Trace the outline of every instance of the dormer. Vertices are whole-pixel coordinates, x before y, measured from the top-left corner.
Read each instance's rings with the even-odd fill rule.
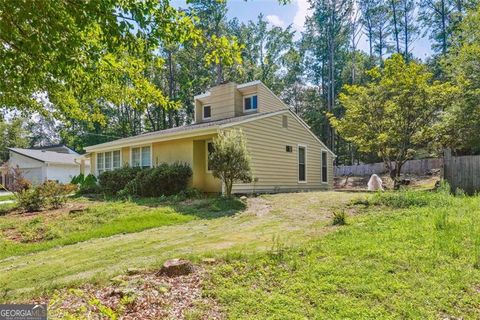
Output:
[[[232,82],[213,87],[205,93],[195,96],[195,122],[200,123],[258,113],[262,113],[283,110],[288,108],[275,94],[260,81],[255,81],[242,84],[237,84]]]

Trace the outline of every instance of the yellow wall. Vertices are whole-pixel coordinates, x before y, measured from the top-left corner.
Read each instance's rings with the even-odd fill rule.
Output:
[[[130,147],[124,147],[121,149],[122,165],[123,166],[128,166],[130,162]]]
[[[205,141],[211,140],[215,135],[210,134],[191,138],[171,140],[172,141],[157,142],[152,144],[152,165],[156,166],[162,163],[167,163],[171,164],[177,162],[186,163],[190,165],[193,171],[193,175],[190,184],[193,187],[205,192],[221,192],[221,184],[220,180],[213,177],[213,175],[206,170],[206,146]],[[121,147],[122,157],[122,161],[124,165],[129,163],[130,159],[130,147]],[[92,168],[96,170],[96,154],[91,152],[91,158]]]
[[[246,136],[248,149],[251,157],[251,165],[253,176],[258,181],[248,184],[234,184],[233,192],[240,193],[308,190],[315,189],[328,189],[333,187],[333,157],[328,152],[328,183],[321,182],[321,152],[326,149],[289,113],[285,113],[233,126],[233,128],[241,128]],[[298,182],[298,144],[306,145],[306,156],[307,160],[306,167],[306,183]],[[288,115],[288,128],[282,128],[282,115]],[[286,152],[286,145],[293,146],[293,153]]]

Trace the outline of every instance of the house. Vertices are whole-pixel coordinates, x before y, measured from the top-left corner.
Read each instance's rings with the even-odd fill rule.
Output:
[[[229,83],[211,88],[208,92],[195,96],[195,119],[194,124],[148,133],[91,146],[86,148],[87,155],[91,160],[93,170],[96,175],[127,165],[148,168],[164,163],[183,162],[189,164],[193,171],[191,186],[205,192],[222,192],[222,184],[220,180],[213,177],[208,164],[208,153],[212,151],[212,139],[224,130],[241,129],[246,137],[247,148],[250,154],[253,179],[252,183],[238,183],[233,186],[232,193],[255,193],[284,192],[306,190],[320,190],[332,188],[333,178],[333,162],[334,154],[309,130],[309,126],[260,81],[241,84]]]
[[[32,149],[9,148],[9,155],[8,166],[12,168],[18,167],[22,173],[24,177],[34,184],[38,184],[48,180],[54,180],[63,183],[69,183],[73,176],[79,175],[81,171],[80,155],[74,151],[64,146],[52,146]],[[89,171],[89,161],[82,166]],[[5,176],[2,180],[6,180]]]

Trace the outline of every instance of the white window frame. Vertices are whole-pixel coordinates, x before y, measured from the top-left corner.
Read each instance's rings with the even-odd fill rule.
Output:
[[[252,94],[243,96],[243,112],[246,113],[256,112],[258,111],[258,107],[259,103],[258,94],[256,93]],[[245,101],[247,98],[251,98],[255,96],[257,96],[257,108],[254,109],[252,108],[248,110],[246,108]]]
[[[150,147],[150,164],[149,168],[152,168],[153,166],[153,145],[152,143],[150,144],[146,144],[140,145],[130,146],[130,161],[129,165],[130,167],[134,167],[133,162],[133,156],[132,149],[139,148],[140,150],[140,162],[138,167],[143,168],[142,165],[142,156],[143,158],[142,152],[142,148],[145,147]]]
[[[205,143],[205,169],[207,173],[212,173],[212,170],[209,170],[208,166],[209,156],[208,145],[209,143],[213,143],[213,140],[207,140]]]
[[[321,150],[321,180],[322,184],[328,184],[328,152],[324,150]],[[323,154],[326,154],[326,174],[326,179],[324,182],[323,177],[324,179],[323,170],[323,164],[324,166],[323,159]]]
[[[121,168],[122,167],[123,159],[122,150],[120,149],[109,149],[111,150],[107,150],[100,152],[96,152],[95,155],[95,175],[97,176],[99,175],[98,168],[98,155],[101,154],[103,155],[103,172],[110,171]],[[114,161],[113,160],[113,152],[114,152],[117,151],[120,153],[120,163],[118,168],[114,167],[113,165]],[[111,153],[111,168],[106,168],[105,154],[107,153]]]
[[[212,109],[211,105],[203,105],[202,108],[202,118],[203,120],[207,120],[211,119],[212,115]],[[210,117],[205,117],[205,108],[208,107],[210,108]]]
[[[307,153],[308,155],[307,149],[307,145],[299,144],[297,144],[297,177],[298,183],[303,183],[301,184],[307,183]],[[300,148],[304,148],[305,152],[305,180],[303,181],[300,180],[300,170],[299,168],[300,164],[299,159],[300,161],[300,154],[299,150]]]

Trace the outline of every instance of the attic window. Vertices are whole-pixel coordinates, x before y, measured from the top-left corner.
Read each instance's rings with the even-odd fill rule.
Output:
[[[288,128],[288,118],[285,114],[283,117],[282,115],[282,127],[284,128]]]
[[[246,112],[257,111],[258,101],[257,95],[252,95],[244,98],[244,111]]]
[[[211,106],[203,106],[203,119],[210,119],[211,117]]]

